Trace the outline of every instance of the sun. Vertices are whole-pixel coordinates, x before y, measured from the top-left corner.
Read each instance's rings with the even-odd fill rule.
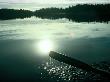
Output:
[[[36,46],[39,52],[45,55],[47,55],[52,49],[53,51],[53,44],[51,40],[42,40],[38,42]]]

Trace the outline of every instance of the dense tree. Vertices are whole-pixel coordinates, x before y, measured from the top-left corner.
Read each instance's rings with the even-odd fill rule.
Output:
[[[44,19],[44,18],[51,19],[67,18],[67,19],[78,22],[91,22],[95,21],[102,22],[102,21],[104,22],[108,22],[110,19],[110,4],[99,4],[95,5],[89,4],[82,4],[84,5],[79,4],[75,6],[69,6],[69,7],[64,9],[62,8],[43,8],[39,10],[33,11],[26,10],[20,9],[21,10],[9,9],[0,9],[0,19],[4,20],[8,19],[23,18],[34,16]]]
[[[0,19],[3,20],[11,19],[22,18],[31,17],[33,14],[33,12],[28,10],[20,9],[21,10],[9,9],[0,9]]]

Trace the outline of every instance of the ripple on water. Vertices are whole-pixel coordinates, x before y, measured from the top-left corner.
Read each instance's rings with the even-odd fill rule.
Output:
[[[97,73],[97,75],[93,73],[84,71],[75,67],[73,67],[73,66],[58,62],[52,59],[49,60],[51,61],[46,62],[46,63],[41,65],[40,68],[41,69],[42,69],[48,72],[48,73],[51,77],[52,78],[57,79],[57,81],[66,81],[81,80],[99,80],[104,79],[99,75]],[[44,77],[40,77],[43,79],[44,78],[49,78],[43,75],[46,75],[43,73],[42,72],[43,76]],[[110,64],[108,67],[109,71],[110,69],[109,70]],[[94,66],[96,66],[95,63]]]

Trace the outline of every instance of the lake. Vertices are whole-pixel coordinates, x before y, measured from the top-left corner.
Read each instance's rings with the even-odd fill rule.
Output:
[[[94,63],[106,62],[109,63],[110,57],[110,23],[90,22],[80,22],[68,21],[70,20],[64,18],[62,19],[51,20],[47,19],[42,19],[33,17],[31,18],[20,19],[6,20],[0,21],[0,71],[0,75],[2,78],[2,80],[16,80],[14,81],[23,80],[44,81],[56,82],[57,81],[69,81],[73,78],[70,72],[66,72],[72,68],[72,67],[66,64],[64,64],[50,58],[49,55],[49,51],[55,51],[66,55],[70,57],[75,58],[86,63],[91,65]],[[82,73],[81,69],[80,72]]]

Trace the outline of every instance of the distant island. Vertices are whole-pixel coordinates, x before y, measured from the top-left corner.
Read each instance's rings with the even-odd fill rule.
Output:
[[[19,18],[21,19],[25,18],[29,18],[33,16],[34,16],[44,19],[51,19],[51,20],[55,19],[66,18],[72,21],[79,22],[94,22],[92,21],[101,22],[106,22],[110,21],[110,4],[98,4],[94,5],[90,4],[85,4],[81,5],[79,4],[75,6],[69,6],[69,7],[64,9],[62,8],[43,8],[39,10],[33,11],[21,9],[17,10],[18,9],[0,9],[0,20],[4,20],[15,19]]]
[[[28,10],[20,9],[21,10],[13,9],[0,9],[0,20],[5,20],[14,19],[21,18],[19,19],[27,18],[31,18],[29,17],[33,16],[34,13],[32,11]]]

